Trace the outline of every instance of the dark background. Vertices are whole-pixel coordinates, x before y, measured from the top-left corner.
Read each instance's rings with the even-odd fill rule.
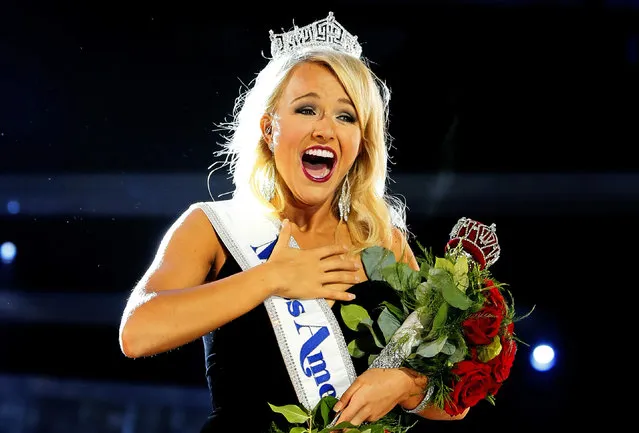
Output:
[[[496,408],[482,402],[462,423],[422,423],[415,431],[483,431],[496,428],[552,428],[582,412],[594,417],[607,410],[605,383],[624,353],[626,323],[634,310],[634,222],[639,214],[639,178],[632,150],[638,144],[639,2],[535,1],[420,2],[395,0],[260,4],[69,2],[4,2],[0,8],[0,242],[13,241],[19,250],[13,264],[0,264],[0,432],[195,432],[207,409],[201,342],[152,358],[131,360],[120,354],[117,338],[119,316],[129,291],[149,264],[165,230],[192,201],[208,199],[207,175],[219,137],[215,125],[229,119],[235,97],[265,63],[270,45],[267,34],[325,17],[328,11],[362,42],[365,54],[392,90],[390,131],[394,139],[391,191],[407,198],[410,228],[422,244],[442,248],[455,221],[463,215],[497,225],[503,255],[492,270],[497,278],[510,284],[521,314],[535,305],[533,316],[518,325],[519,336],[531,345],[548,341],[557,349],[557,367],[543,374],[528,366],[529,348],[522,344],[510,379],[499,393]],[[222,174],[210,182],[215,196],[231,188]],[[3,206],[11,200],[20,201],[20,212],[12,214]]]

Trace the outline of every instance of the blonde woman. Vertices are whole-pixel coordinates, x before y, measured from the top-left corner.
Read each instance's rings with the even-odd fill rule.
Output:
[[[381,284],[366,280],[360,253],[366,246],[383,245],[412,266],[417,266],[407,241],[403,203],[387,195],[388,149],[387,122],[389,91],[361,56],[361,45],[330,14],[327,18],[279,35],[271,32],[271,59],[236,104],[222,151],[235,187],[232,199],[194,204],[174,222],[159,246],[156,257],[130,295],[121,320],[120,342],[123,353],[132,358],[151,356],[202,338],[205,350],[205,372],[211,394],[212,411],[201,432],[245,431],[266,433],[282,416],[274,413],[268,405],[303,404],[309,408],[325,395],[339,397],[334,416],[357,425],[377,420],[398,407],[429,419],[454,419],[427,404],[424,392],[429,380],[405,368],[370,368],[349,357],[338,306],[354,302],[372,308],[390,294]]]

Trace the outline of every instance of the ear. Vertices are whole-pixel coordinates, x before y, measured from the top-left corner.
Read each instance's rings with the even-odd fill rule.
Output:
[[[272,141],[273,131],[273,119],[270,114],[264,113],[260,120],[260,128],[264,139],[266,143],[270,145]]]

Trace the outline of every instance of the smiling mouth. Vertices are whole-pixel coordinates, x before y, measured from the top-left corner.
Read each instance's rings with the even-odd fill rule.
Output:
[[[324,182],[331,178],[336,160],[336,155],[332,150],[319,147],[314,147],[306,150],[302,155],[302,169],[307,178],[315,182]]]

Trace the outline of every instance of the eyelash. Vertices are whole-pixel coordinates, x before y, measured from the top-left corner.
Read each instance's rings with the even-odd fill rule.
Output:
[[[311,113],[306,112],[311,111],[313,115],[315,110],[311,107],[303,107],[296,110],[297,113],[305,115]],[[341,115],[338,117],[345,117],[345,119],[341,119],[344,121],[350,123],[355,123],[355,117],[347,113]]]

